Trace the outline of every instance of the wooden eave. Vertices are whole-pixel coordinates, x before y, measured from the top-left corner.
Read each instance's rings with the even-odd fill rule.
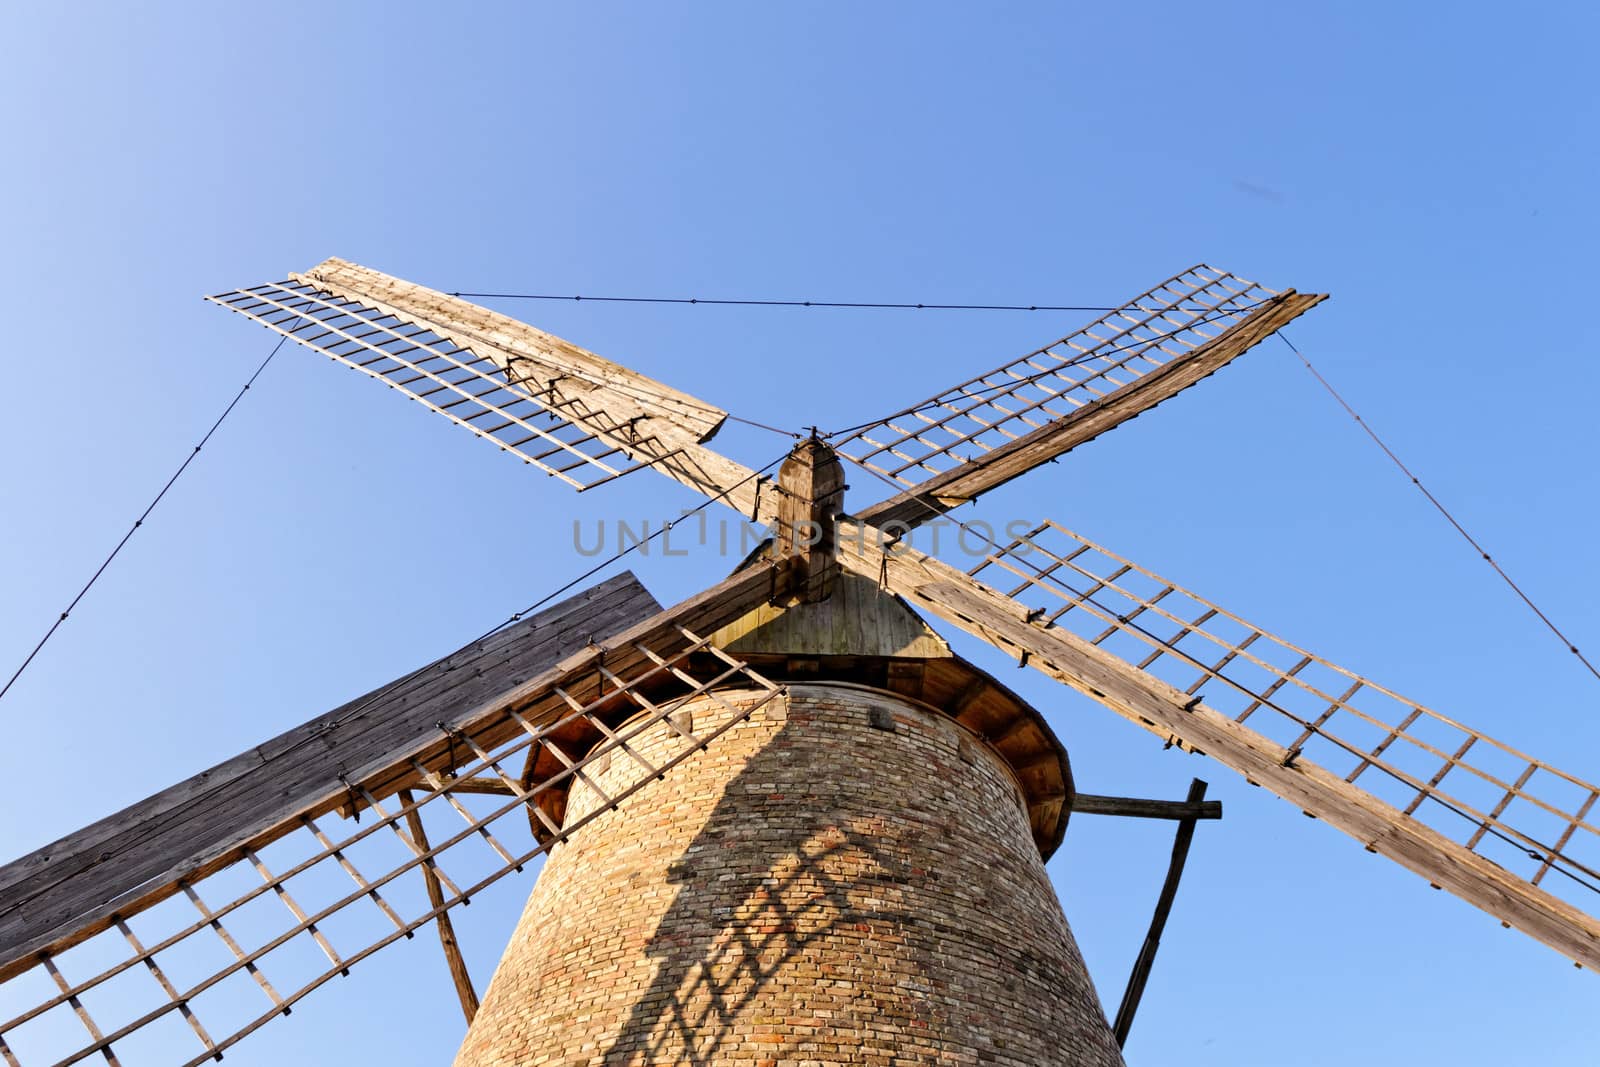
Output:
[[[1074,788],[1068,753],[1040,712],[982,669],[957,656],[925,659],[864,656],[794,657],[771,653],[741,655],[756,671],[774,681],[826,683],[845,682],[887,691],[952,718],[1003,759],[1016,779],[1036,845],[1047,860],[1060,845],[1070,816]]]

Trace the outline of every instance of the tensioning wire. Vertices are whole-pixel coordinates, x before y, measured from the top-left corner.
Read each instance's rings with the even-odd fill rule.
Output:
[[[1516,582],[1418,478],[1366,421],[1280,330],[1278,334],[1320,384],[1428,501],[1516,595],[1583,665],[1599,681],[1600,671]]]
[[[535,300],[539,301],[656,304],[866,309],[997,311],[1114,311],[1120,309],[1113,306],[1018,304],[865,302],[764,299],[734,299],[616,296],[594,296],[524,293],[455,291],[448,294],[459,298]]]
[[[275,356],[287,338],[281,336],[273,348],[160,490],[76,595],[59,615],[9,679],[0,690],[0,698],[4,697],[114,560],[197,456]]]

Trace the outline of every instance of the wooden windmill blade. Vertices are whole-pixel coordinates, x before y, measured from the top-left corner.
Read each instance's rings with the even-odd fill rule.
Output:
[[[775,502],[762,499],[756,473],[702,446],[723,425],[724,411],[527,324],[470,302],[334,257],[287,280],[211,295],[207,299],[388,385],[532,465],[582,491],[649,467],[758,519],[774,518]]]
[[[448,912],[574,833],[587,819],[562,819],[570,790],[591,790],[609,811],[708,745],[780,690],[703,638],[784,588],[779,565],[763,563],[663,612],[630,574],[619,576],[0,869],[0,1059],[7,1064],[117,1059],[118,1043],[136,1043],[153,1031],[188,1031],[193,1065],[215,1057],[331,979],[431,921],[447,936]],[[732,685],[766,695],[736,707],[728,721],[700,732],[675,712],[683,703]],[[645,761],[628,743],[642,731],[665,723],[682,737],[681,749],[669,760]],[[596,761],[633,763],[625,787],[595,785]],[[472,992],[455,967],[465,1006]]]
[[[1589,911],[1600,886],[1600,788],[1268,633],[1223,608],[1049,521],[991,553],[966,573],[847,520],[838,532],[842,563],[1151,731],[1170,743],[1206,754],[1380,853],[1587,967],[1600,969],[1600,922]]]
[[[906,490],[859,513],[861,520],[879,527],[914,527],[1100,435],[1205,378],[1323,300],[1326,295],[1273,290],[1202,264],[1181,272],[1068,336],[833,441],[839,453]]]

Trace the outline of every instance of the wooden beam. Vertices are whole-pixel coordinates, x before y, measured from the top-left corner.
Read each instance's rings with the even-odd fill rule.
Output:
[[[985,737],[986,741],[991,745],[1000,746],[1035,725],[1033,718],[1028,715],[1024,714],[1018,716],[996,733]]]
[[[1600,969],[1600,922],[1301,756],[1293,759],[1286,748],[1067,631],[1024,620],[1016,602],[956,570],[901,543],[885,554],[883,533],[841,520],[839,537],[842,564],[855,572],[880,577],[891,590],[1010,654],[1029,653],[1028,665],[1074,688],[1147,730],[1206,754],[1428,880],[1589,968]]]
[[[1114,391],[981,456],[961,464],[910,489],[864,510],[859,517],[864,522],[883,529],[893,522],[914,527],[1015,478],[1134,417],[1205,378],[1323,300],[1326,294],[1300,294],[1291,289],[1274,297],[1213,338]]]
[[[514,796],[519,794],[509,785],[498,779],[483,777],[454,778],[448,782],[448,790],[453,793],[461,793]]]
[[[1119,1047],[1124,1047],[1145,988],[1175,896],[1192,839],[1198,815],[1183,816],[1176,832],[1169,867],[1158,899],[1149,930],[1136,960],[1113,1026],[1113,1032]],[[1193,779],[1184,807],[1196,811],[1202,807],[1207,784],[1199,779]]]
[[[468,1025],[472,1023],[480,1005],[453,929],[453,922],[444,907],[444,893],[432,863],[422,863],[419,868],[423,875],[430,907],[438,912],[435,921],[449,972]],[[431,849],[420,814],[413,805],[414,797],[409,789],[402,789],[397,796],[406,808],[405,817],[409,833],[419,850],[426,852]]]
[[[958,719],[972,704],[990,690],[989,678],[980,673],[974,673],[962,689],[950,702],[947,709],[948,714]]]
[[[450,295],[335,257],[290,278],[402,317],[444,327],[438,332],[513,371],[513,379],[531,373],[545,380],[569,378],[568,386],[581,383],[607,391],[606,401],[625,400],[645,415],[668,418],[699,442],[711,439],[726,418],[724,410],[516,319]],[[522,366],[513,370],[508,356]]]
[[[1223,807],[1219,801],[1197,803],[1096,795],[1078,792],[1074,795],[1071,813],[1174,820],[1199,819],[1221,819]]]
[[[797,444],[780,468],[778,482],[780,494],[773,548],[775,555],[793,560],[794,572],[788,600],[794,604],[814,604],[827,600],[832,593],[838,566],[835,547],[835,519],[841,511],[845,485],[843,468],[831,447],[814,436]]]

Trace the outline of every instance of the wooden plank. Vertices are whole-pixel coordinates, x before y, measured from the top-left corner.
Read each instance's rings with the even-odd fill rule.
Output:
[[[306,273],[290,275],[293,286],[308,286],[326,295],[431,331],[468,351],[474,359],[458,361],[497,389],[527,398],[604,445],[748,516],[755,523],[776,522],[778,496],[770,479],[703,446],[726,416],[721,410],[521,322],[436,291],[333,258]],[[344,360],[490,440],[496,445],[584,489],[620,476],[615,472],[584,486],[568,471],[587,462],[609,472],[609,464],[579,457],[571,442],[552,444],[543,455],[569,451],[574,458],[565,466],[549,464],[463,419],[427,397],[434,389],[415,392],[361,363]],[[262,301],[258,287],[207,298],[222,306],[251,315],[231,299]],[[490,409],[532,431],[534,436],[549,436],[491,404]],[[278,325],[272,327],[316,348],[315,344]],[[403,363],[396,355],[385,355],[386,360]]]
[[[887,554],[875,547],[882,535],[847,521],[840,524],[841,564],[858,573],[883,577],[889,588],[1013,656],[1026,650],[1030,666],[1080,691],[1150,731],[1204,753],[1428,880],[1588,967],[1600,969],[1600,922],[1302,757],[1293,760],[1284,747],[1069,632],[1026,622],[1014,602],[957,570],[901,544]]]
[[[850,655],[884,657],[948,658],[951,654],[947,645],[902,600],[880,589],[876,583],[854,574],[842,573],[834,580],[832,596],[818,603],[803,603],[787,607],[763,604],[714,635],[715,644],[731,652],[745,655],[778,653],[817,656]]]
[[[1194,289],[1181,299],[1190,318],[1174,317],[1175,306],[1162,300],[1153,308],[1141,298],[1034,354],[982,376],[983,387],[975,391],[968,386],[945,392],[935,403],[949,413],[933,421],[916,408],[910,414],[928,424],[909,438],[949,456],[952,449],[996,433],[1013,441],[1027,431],[1013,432],[1007,425],[1019,422],[1038,429],[1041,414],[1048,421],[1066,413],[1052,410],[1052,405],[1079,408],[1129,384],[1117,381],[1114,372],[1132,379],[1148,372],[1137,367],[1139,361],[1157,366],[1167,361],[1151,356],[1152,350],[1171,360],[1186,353],[1169,345],[1181,345],[1191,350],[1205,342],[1197,327],[1212,313],[1237,317],[1243,309],[1222,310],[1246,292],[1223,285],[1221,294],[1212,290],[1221,277]],[[893,448],[893,454],[910,461],[884,473],[903,482],[902,473],[914,467],[935,471],[926,457],[914,459]],[[1052,350],[1062,347],[1076,351],[1077,357],[1060,367],[1053,367],[1036,357],[1061,358]],[[1101,364],[1080,380],[1061,373],[1081,360]],[[976,416],[975,412],[988,407],[1002,414],[994,423]],[[962,432],[951,425],[964,419],[978,425],[978,430]],[[940,448],[930,436],[932,430],[952,438]],[[1202,340],[1193,342],[1183,335],[1193,330]],[[1155,337],[1141,337],[1141,330],[1161,331]],[[1041,394],[1031,399],[1025,394],[1029,385]],[[1091,400],[1078,399],[1079,393],[1089,393]],[[1108,337],[1094,331],[1099,327],[1107,330]],[[1202,296],[1217,297],[1208,303]]]
[[[1173,820],[1198,819],[1220,819],[1222,815],[1221,801],[1196,803],[1087,794],[1079,792],[1073,798],[1072,813]]]
[[[1017,397],[1023,384],[1034,385],[1043,395],[1020,410],[1006,409],[1004,422],[1059,401],[1076,407],[1084,403],[1073,394],[1104,395],[1090,383],[1117,386],[1110,376],[1114,370],[1137,375],[1128,365],[1137,360],[1160,363],[1146,354],[1154,347],[1169,357],[1177,354],[1159,342],[1164,338],[1192,348],[1199,344],[1184,335],[1207,336],[1197,328],[1214,312],[1234,318],[1275,291],[1199,263],[1167,279],[1086,326],[1019,359],[959,383],[926,400],[850,433],[843,443],[866,445],[866,449],[845,449],[862,462],[883,470],[882,455],[887,453],[909,462],[890,477],[910,467],[921,467],[933,474],[939,470],[928,461],[947,454],[948,445],[971,440],[971,435],[946,430],[952,416],[985,422],[972,414],[978,409],[999,407],[986,398]],[[1082,377],[1064,374],[1067,369],[1095,365]],[[935,420],[923,413],[934,406],[950,413]],[[918,448],[904,448],[915,441],[934,453],[917,458]],[[1157,336],[1140,338],[1140,325],[1156,332]],[[947,442],[930,439],[929,432],[954,439]]]
[[[343,839],[340,849],[354,848],[373,834],[393,833],[410,861],[392,862],[374,878],[339,899],[332,900],[265,941],[257,939],[250,954],[235,953],[235,962],[216,968],[182,993],[190,1001],[274,952],[364,898],[369,893],[420,867],[433,869],[446,895],[440,906],[415,916],[395,930],[344,955],[342,965],[330,951],[331,968],[298,978],[286,998],[273,998],[275,1006],[217,1040],[214,1049],[186,1062],[193,1067],[229,1047],[344,971],[441,914],[441,910],[468,903],[468,898],[510,873],[607,811],[602,808],[557,828],[534,848],[485,873],[466,888],[457,886],[436,863],[437,855],[457,845],[495,819],[528,809],[530,798],[519,789],[517,797],[469,820],[469,825],[424,849],[395,823],[402,813],[389,814],[375,798],[367,798],[378,818]],[[723,704],[729,715],[708,732],[686,739],[692,742],[657,770],[662,773],[699,753],[782,691],[734,659],[710,651],[724,668],[713,677],[684,678],[692,695],[703,694]],[[150,946],[149,953],[158,954],[207,929],[207,921],[246,905],[326,860],[331,853],[322,852],[281,871],[273,881],[235,897],[215,913],[203,912],[203,919]],[[37,1001],[32,1008],[5,1025],[17,1026],[117,977],[140,962],[134,957],[61,991],[57,996]],[[156,1021],[178,1006],[169,1000],[74,1052],[63,1063],[80,1061]],[[669,669],[704,645],[704,640],[668,623],[665,629],[678,631],[682,647],[668,661],[640,645],[645,660]],[[758,699],[730,705],[716,694],[720,685],[742,685],[765,691]],[[471,733],[460,733],[461,741],[472,750],[474,764],[486,764],[511,784],[493,757],[472,743]],[[670,706],[656,715],[640,717],[624,728],[630,738],[653,728],[661,712],[670,715]],[[612,795],[614,801],[623,801],[651,783],[654,778],[644,775]],[[629,687],[645,684],[654,671],[632,675]],[[577,761],[578,766],[610,755],[591,751]],[[640,625],[639,632],[651,632],[660,622],[654,619]],[[431,785],[422,805],[441,795]],[[693,600],[679,607],[695,608]],[[505,717],[517,717],[508,708]]]
[[[1205,378],[1323,300],[1326,294],[1300,294],[1291,289],[1275,296],[1218,335],[1118,389],[993,450],[862,511],[859,519],[882,529],[892,522],[914,527],[1015,478],[1119,425]]]
[[[784,562],[761,562],[738,572],[709,589],[612,636],[596,639],[547,671],[443,720],[450,733],[465,734],[488,750],[522,734],[522,729],[507,711],[515,711],[537,727],[569,713],[568,697],[587,703],[601,698],[603,671],[630,678],[649,669],[654,661],[648,649],[659,655],[673,654],[687,645],[681,631],[686,628],[703,638],[755,606],[786,592],[790,570]],[[367,764],[352,775],[383,795],[416,780],[407,762],[388,760]],[[452,763],[450,741],[441,734],[439,739],[409,755],[438,771],[464,763],[465,753],[456,752]],[[606,683],[605,692],[613,692],[615,687]]]
[[[8,977],[28,955],[73,927],[84,936],[103,928],[113,910],[131,907],[148,893],[171,894],[178,879],[197,876],[197,870],[270,827],[298,821],[300,814],[318,815],[338,804],[339,777],[438,736],[436,723],[538,674],[583,648],[590,638],[618,632],[661,608],[631,573],[624,573],[539,613],[479,645],[470,646],[0,868],[0,978]]]
[[[517,795],[515,790],[499,779],[478,776],[474,777],[453,779],[449,783],[449,791],[454,794]]]

